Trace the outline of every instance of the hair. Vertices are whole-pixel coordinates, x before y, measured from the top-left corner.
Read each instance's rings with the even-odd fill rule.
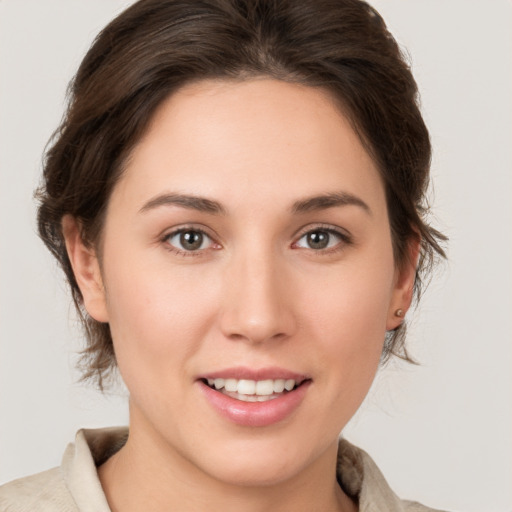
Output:
[[[336,99],[378,167],[384,183],[396,265],[403,264],[409,252],[407,248],[411,241],[421,242],[420,258],[415,281],[415,297],[419,299],[422,283],[431,270],[437,256],[445,257],[441,242],[447,239],[427,223],[428,206],[426,196],[428,190],[431,153],[429,134],[420,112],[417,86],[405,57],[380,16],[371,6],[361,0],[140,0],[123,12],[100,32],[83,60],[68,90],[68,106],[62,122],[50,141],[44,159],[43,181],[36,194],[39,200],[38,223],[39,234],[64,270],[87,338],[87,347],[82,354],[83,379],[95,378],[101,389],[116,363],[109,325],[95,320],[88,315],[67,254],[61,223],[64,215],[69,214],[78,221],[84,243],[98,249],[107,203],[133,147],[140,140],[159,105],[174,92],[186,84],[206,79],[245,80],[264,77],[325,89]],[[386,335],[382,360],[393,354],[411,362],[404,343],[405,323]]]

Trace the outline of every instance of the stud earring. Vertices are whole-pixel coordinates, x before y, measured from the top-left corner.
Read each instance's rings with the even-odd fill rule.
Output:
[[[404,311],[401,309],[397,309],[394,314],[395,314],[396,317],[398,317],[402,318],[404,315]]]

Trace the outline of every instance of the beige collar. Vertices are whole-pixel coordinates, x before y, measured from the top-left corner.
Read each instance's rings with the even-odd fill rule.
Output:
[[[61,468],[65,482],[80,512],[111,512],[108,505],[99,480],[96,468],[124,445],[128,436],[128,430],[125,426],[102,429],[82,429],[77,432],[75,442],[68,445],[64,455]],[[338,452],[337,475],[338,481],[347,494],[358,500],[360,512],[385,512],[426,511],[430,510],[418,504],[401,501],[389,487],[381,472],[367,453],[341,438]]]

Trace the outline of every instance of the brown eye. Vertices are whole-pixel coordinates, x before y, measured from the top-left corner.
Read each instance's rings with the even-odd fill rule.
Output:
[[[198,230],[189,229],[176,232],[170,235],[167,239],[168,243],[180,251],[196,251],[208,248],[212,241],[204,232]]]
[[[306,235],[307,241],[308,246],[313,249],[323,249],[327,247],[329,243],[330,237],[330,233],[323,231],[315,231],[309,233]]]

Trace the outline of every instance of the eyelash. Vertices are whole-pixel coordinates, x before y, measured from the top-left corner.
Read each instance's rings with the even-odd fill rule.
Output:
[[[169,251],[180,256],[191,257],[202,256],[206,249],[195,250],[193,251],[188,251],[180,249],[172,245],[169,241],[172,238],[183,233],[190,232],[196,233],[200,233],[204,237],[210,239],[211,243],[215,244],[211,236],[202,229],[195,227],[189,226],[191,227],[183,227],[166,234],[162,238],[162,242],[164,243],[164,247]]]
[[[349,245],[353,244],[352,237],[345,232],[333,228],[327,225],[318,225],[313,228],[309,228],[301,233],[291,247],[296,246],[300,240],[310,234],[317,232],[327,233],[331,236],[339,237],[340,241],[334,247],[316,250],[311,248],[307,249],[319,256],[328,255],[339,252]],[[191,257],[202,256],[207,249],[187,250],[180,249],[170,243],[169,239],[187,232],[199,233],[204,237],[209,239],[211,244],[218,245],[207,232],[202,229],[190,226],[192,227],[183,227],[166,234],[162,237],[162,241],[166,249],[171,252],[180,256]]]
[[[308,235],[317,232],[326,233],[332,236],[339,238],[339,242],[332,247],[323,249],[316,250],[311,248],[308,249],[319,256],[327,256],[338,252],[353,244],[352,236],[342,230],[336,229],[328,225],[319,224],[313,228],[309,228],[301,233],[297,239],[298,240],[291,245],[296,245],[303,238]]]

